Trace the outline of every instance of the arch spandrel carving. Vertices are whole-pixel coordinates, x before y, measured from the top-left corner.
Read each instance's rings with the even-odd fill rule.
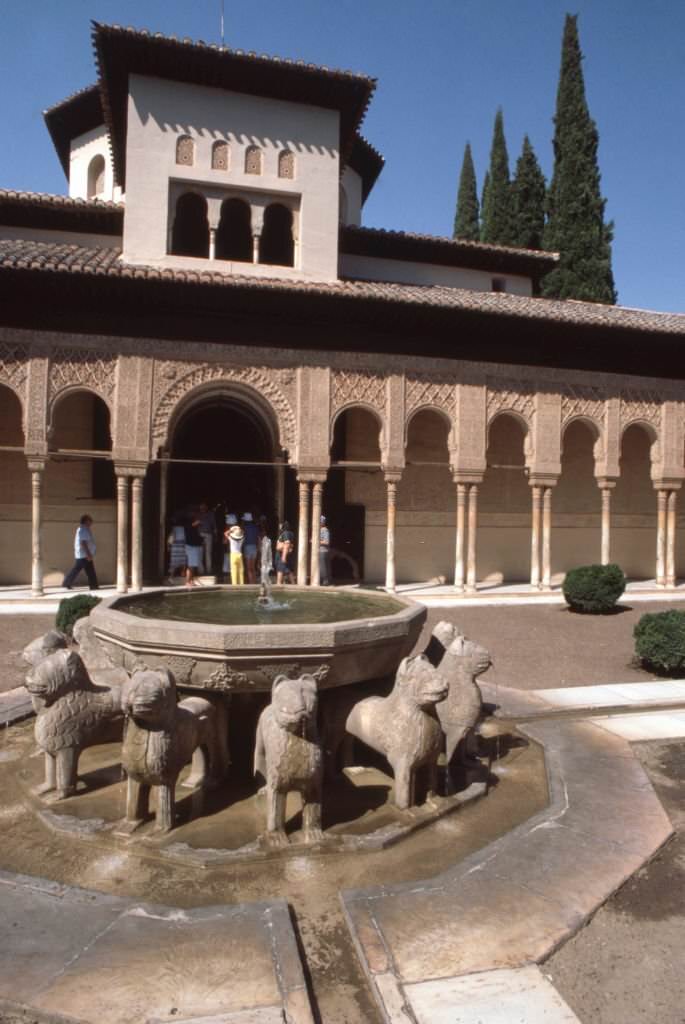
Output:
[[[488,383],[487,390],[487,419],[488,427],[496,415],[503,413],[509,413],[513,414],[522,421],[529,435],[533,430],[536,408],[536,390],[526,381],[497,380]]]
[[[356,405],[369,407],[378,414],[383,424],[386,420],[386,377],[371,372],[351,370],[336,370],[332,373],[331,396],[331,420],[340,410]]]
[[[636,423],[647,424],[659,435],[661,430],[663,403],[660,397],[656,393],[636,391],[623,391],[620,397],[620,428],[622,435],[629,425]]]
[[[8,343],[0,343],[0,383],[9,387],[18,397],[23,407],[25,403],[26,386],[28,377],[28,352],[21,346]]]
[[[106,357],[99,351],[64,348],[58,348],[51,352],[48,382],[48,408],[51,415],[56,402],[65,391],[82,390],[92,391],[104,400],[112,415],[113,411],[113,398],[116,387],[116,378],[117,356]]]
[[[252,392],[257,406],[267,404],[272,411],[278,430],[280,445],[291,452],[295,449],[297,434],[296,418],[291,404],[280,384],[287,388],[294,380],[293,371],[254,367],[230,366],[223,364],[180,364],[173,361],[168,361],[156,364],[153,390],[152,439],[154,446],[163,445],[167,440],[171,424],[180,406],[191,394],[205,385],[238,385],[244,388],[247,396]]]
[[[418,411],[431,410],[447,415],[451,430],[456,423],[457,383],[456,378],[440,379],[433,377],[429,374],[415,374],[407,374],[406,381],[406,398],[405,415],[407,427],[410,420]]]

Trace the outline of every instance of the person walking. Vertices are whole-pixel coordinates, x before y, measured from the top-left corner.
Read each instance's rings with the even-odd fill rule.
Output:
[[[185,524],[186,566],[186,586],[189,587],[201,585],[197,577],[198,572],[201,568],[202,556],[202,539],[194,519],[188,519]]]
[[[330,585],[330,533],[326,525],[326,517],[322,515],[320,521],[319,569],[320,585],[325,586]]]
[[[244,553],[247,582],[253,584],[257,582],[256,569],[256,564],[258,548],[259,533],[258,528],[253,519],[252,513],[246,511],[242,517],[242,522],[244,534]]]
[[[99,588],[94,562],[96,546],[91,528],[93,523],[92,517],[85,513],[81,518],[75,534],[74,546],[75,562],[72,568],[65,576],[62,584],[66,589],[70,590],[81,571],[85,571],[88,581],[88,585],[91,590],[95,590]]]
[[[286,520],[281,523],[276,544],[276,551],[275,566],[278,586],[291,582],[292,576],[292,571],[289,562],[289,557],[293,551],[295,538],[290,526],[289,522]]]
[[[167,546],[169,550],[168,580],[172,584],[177,573],[181,569],[185,574],[186,566],[186,558],[185,529],[175,516],[171,529],[167,539]]]
[[[214,537],[216,529],[216,522],[214,512],[210,511],[208,505],[204,502],[200,504],[199,511],[194,524],[198,529],[202,542],[204,572],[208,575],[212,575],[213,569],[213,553]]]
[[[244,575],[243,548],[245,537],[243,530],[237,523],[236,517],[232,515],[228,517],[228,528],[225,533],[229,546],[229,556],[231,576],[231,583],[234,585],[242,585],[245,581]]]

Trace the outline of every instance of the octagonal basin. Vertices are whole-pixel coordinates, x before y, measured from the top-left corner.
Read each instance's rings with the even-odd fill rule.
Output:
[[[321,689],[364,681],[394,673],[401,659],[412,651],[427,615],[424,607],[408,599],[360,589],[274,587],[268,604],[259,604],[259,588],[253,586],[233,587],[228,586],[179,591],[174,589],[105,600],[92,611],[90,619],[96,635],[106,647],[114,662],[130,671],[138,667],[169,667],[181,687],[222,692],[268,690],[278,674],[293,676],[306,672],[314,675]]]

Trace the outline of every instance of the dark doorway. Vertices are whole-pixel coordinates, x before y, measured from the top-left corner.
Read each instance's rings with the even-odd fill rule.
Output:
[[[263,227],[260,242],[260,263],[278,265],[293,266],[294,260],[293,223],[292,212],[281,204],[272,204],[265,209]]]
[[[185,193],[179,197],[176,206],[172,233],[171,250],[173,254],[207,258],[209,254],[209,229],[207,217],[207,203],[203,197],[195,193]]]
[[[221,208],[221,215],[216,237],[216,259],[247,262],[252,262],[253,247],[251,223],[251,213],[249,205],[240,199],[234,198],[223,201]]]

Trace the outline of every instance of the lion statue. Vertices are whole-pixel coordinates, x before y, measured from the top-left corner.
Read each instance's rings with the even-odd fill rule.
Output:
[[[280,674],[273,683],[271,702],[263,711],[258,721],[254,761],[254,770],[262,775],[266,781],[267,817],[266,840],[273,845],[286,845],[288,840],[285,830],[285,812],[287,793],[293,790],[300,792],[303,800],[303,831],[305,842],[312,843],[322,840],[321,821],[322,758],[317,728],[317,687],[315,679],[308,674],[294,680]]]
[[[347,732],[387,758],[392,768],[395,782],[394,791],[394,803],[401,811],[416,805],[416,777],[419,770],[424,769],[427,775],[427,801],[432,802],[437,792],[437,768],[443,740],[441,727],[436,714],[436,705],[446,697],[448,687],[444,677],[423,654],[413,658],[406,658],[400,663],[392,692],[386,697],[371,696],[358,701],[348,715],[344,726]]]
[[[31,696],[36,715],[35,740],[45,755],[45,782],[37,789],[40,794],[55,791],[56,800],[68,797],[76,792],[78,763],[81,751],[90,746],[120,740],[123,728],[122,685],[101,686],[95,685],[78,653],[59,646],[46,656],[40,658],[38,651],[52,649],[54,639],[49,634],[30,645],[24,655],[27,661],[35,665],[26,677],[25,686]]]
[[[175,681],[168,669],[138,671],[133,674],[123,702],[123,708],[127,721],[122,752],[122,766],[127,776],[126,818],[118,830],[127,834],[133,832],[149,814],[150,789],[154,785],[158,790],[155,829],[162,832],[173,829],[175,813],[175,787],[182,768],[192,762],[191,776],[204,786],[216,785],[227,775],[229,764],[226,714],[223,703],[199,697],[187,697],[178,704]]]
[[[53,629],[30,642],[24,649],[22,653],[23,660],[32,668],[34,668],[47,657],[59,650],[65,649],[68,645],[65,634],[55,629]]]

